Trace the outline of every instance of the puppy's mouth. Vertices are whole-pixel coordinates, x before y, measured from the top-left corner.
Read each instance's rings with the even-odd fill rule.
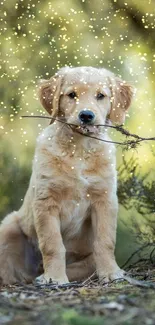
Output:
[[[98,134],[99,132],[99,127],[94,125],[90,125],[82,124],[74,128],[74,131],[82,134]]]

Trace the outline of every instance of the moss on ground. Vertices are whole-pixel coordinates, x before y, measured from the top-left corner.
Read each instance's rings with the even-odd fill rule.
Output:
[[[1,287],[0,292],[0,324],[23,325],[37,324],[38,325],[105,325],[155,325],[155,270],[146,266],[143,269],[143,273],[140,273],[141,267],[132,270],[133,275],[140,274],[139,280],[144,281],[131,284],[125,281],[101,286],[96,282],[89,281],[83,286],[80,284],[74,284],[71,286],[60,287],[53,285],[39,287],[35,285],[24,285]]]

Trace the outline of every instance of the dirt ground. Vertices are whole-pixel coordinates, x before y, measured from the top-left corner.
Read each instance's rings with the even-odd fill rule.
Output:
[[[44,286],[30,285],[9,286],[0,288],[0,324],[23,325],[33,324],[40,325],[101,325],[144,325],[155,325],[155,267],[140,262],[139,264],[129,269],[131,275],[134,280],[130,283],[126,281],[113,282],[109,284],[101,285],[96,281],[87,280],[84,284],[78,283],[73,283],[68,285],[60,286],[52,284]]]

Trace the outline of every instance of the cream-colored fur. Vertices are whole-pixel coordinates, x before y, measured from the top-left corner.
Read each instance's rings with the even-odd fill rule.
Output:
[[[39,275],[38,281],[47,282],[51,279],[60,283],[76,280],[84,280],[96,270],[100,280],[107,281],[123,276],[123,271],[118,267],[114,255],[118,205],[116,192],[117,188],[117,181],[115,159],[115,146],[111,144],[86,137],[83,133],[87,132],[95,133],[95,136],[106,140],[110,140],[104,127],[89,126],[85,129],[80,123],[78,116],[81,111],[87,109],[95,114],[94,125],[105,124],[108,117],[114,123],[123,123],[126,111],[131,103],[132,91],[130,86],[107,70],[88,67],[74,68],[67,67],[58,71],[56,75],[48,80],[44,80],[40,83],[39,92],[40,101],[50,115],[79,126],[68,126],[57,121],[49,125],[38,138],[34,157],[32,174],[29,187],[22,206],[18,212],[13,212],[4,219],[0,228],[0,276],[5,284],[21,281],[29,282]],[[96,100],[98,92],[104,94],[104,98]],[[74,91],[77,97],[70,99],[69,94]]]

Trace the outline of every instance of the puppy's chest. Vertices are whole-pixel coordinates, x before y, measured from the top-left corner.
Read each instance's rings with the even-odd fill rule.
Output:
[[[106,182],[104,178],[104,170],[103,161],[102,157],[98,156],[98,160],[94,157],[87,155],[88,156],[79,159],[79,161],[77,157],[73,158],[68,162],[70,167],[71,171],[70,175],[66,175],[66,184],[68,184],[68,188],[64,189],[64,194],[66,191],[66,195],[61,203],[61,221],[62,231],[67,237],[79,232],[85,219],[89,217],[89,210],[92,203],[93,203],[94,193],[98,195],[103,192],[106,186]]]
[[[65,169],[61,168],[62,179],[66,182],[66,186],[72,188],[71,192],[72,200],[78,196],[82,199],[90,197],[94,189],[101,191],[105,186],[106,181],[108,172],[106,174],[107,169],[112,169],[109,165],[109,161],[99,153],[95,155],[95,153],[91,153],[91,154],[86,152],[82,157],[78,156],[74,156],[69,159],[64,159]]]
[[[110,163],[100,153],[96,154],[94,152],[90,154],[86,153],[83,155],[77,155],[62,157],[64,156],[58,157],[56,164],[54,161],[54,181],[57,186],[58,190],[59,203],[61,208],[60,216],[61,220],[61,229],[65,236],[71,236],[78,232],[81,228],[85,219],[89,217],[90,207],[97,195],[102,195],[107,187],[107,178],[106,173],[107,167]]]

